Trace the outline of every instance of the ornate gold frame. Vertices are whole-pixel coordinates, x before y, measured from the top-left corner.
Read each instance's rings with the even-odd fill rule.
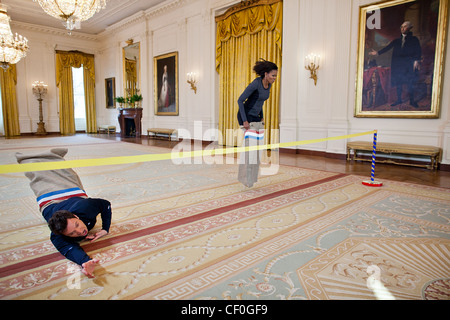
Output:
[[[164,116],[179,116],[179,99],[178,88],[179,84],[178,65],[178,51],[154,57],[154,79],[155,115]],[[162,73],[158,74],[158,64],[163,60],[171,65],[167,68],[173,72],[172,76],[169,71],[168,77],[171,85],[172,83],[174,88],[170,88],[172,96],[174,95],[175,111],[167,111],[158,110],[158,103],[160,96],[160,91],[162,79]]]
[[[374,10],[387,8],[412,2],[416,2],[419,0],[391,0],[389,1],[384,1],[365,6],[360,6],[359,23],[358,52],[357,59],[356,92],[355,111],[353,116],[358,117],[398,118],[440,118],[441,99],[445,53],[447,32],[448,14],[448,6],[449,0],[439,0],[439,8],[434,63],[430,110],[424,111],[413,110],[383,111],[375,111],[364,109],[363,104],[363,88],[366,46],[366,37],[367,13],[374,13]]]
[[[112,78],[106,78],[105,81],[105,94],[106,108],[115,108],[116,106],[116,102],[114,99],[116,96],[115,81],[115,77],[110,77]]]
[[[134,42],[132,38],[126,41],[127,45],[128,46],[122,47],[123,83],[124,97],[126,98],[131,96],[135,94],[140,94],[141,80],[141,57],[140,42]],[[133,66],[129,64],[135,61],[126,59],[126,50],[132,47],[136,47],[138,51],[138,56],[136,56],[135,65]],[[134,68],[135,78],[133,81],[129,81],[127,74],[129,72]]]

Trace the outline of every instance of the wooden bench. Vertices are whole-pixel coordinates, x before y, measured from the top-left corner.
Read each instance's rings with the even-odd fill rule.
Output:
[[[115,133],[116,131],[116,126],[108,125],[102,125],[98,127],[98,133],[107,133],[109,135],[111,133]]]
[[[172,135],[177,133],[177,130],[175,129],[161,128],[150,128],[152,129],[148,129],[147,132],[148,138],[150,138],[150,133],[154,133],[153,134],[152,136],[156,138],[158,136],[163,135],[167,135],[169,140],[171,141]]]
[[[394,155],[408,155],[428,157],[430,158],[430,164],[421,164],[400,162],[393,158],[383,159],[376,158],[376,162],[383,163],[389,163],[422,167],[428,168],[435,171],[438,167],[441,157],[442,150],[438,147],[418,145],[414,145],[393,143],[382,143],[378,142],[376,150],[377,155],[381,154],[386,157]],[[373,142],[354,141],[354,142],[347,142],[347,161],[351,160],[350,150],[353,150],[354,155],[352,160],[371,161],[371,159],[358,157],[358,151],[369,151],[371,154],[373,150]]]

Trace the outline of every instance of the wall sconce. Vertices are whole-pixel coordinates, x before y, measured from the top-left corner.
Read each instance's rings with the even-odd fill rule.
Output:
[[[191,86],[191,89],[194,90],[195,95],[197,91],[196,82],[197,84],[196,74],[192,72],[191,73],[187,73],[187,84],[188,82]]]
[[[43,121],[42,100],[43,102],[42,96],[46,94],[47,92],[47,87],[48,87],[44,82],[40,81],[36,81],[32,84],[32,88],[33,94],[35,94],[39,103],[39,121],[37,130],[36,134],[41,135],[46,135],[47,133],[45,129],[45,124]]]
[[[310,71],[310,78],[314,80],[314,84],[316,85],[317,83],[317,70],[319,69],[320,65],[320,55],[319,55],[312,53],[305,57],[305,69]]]

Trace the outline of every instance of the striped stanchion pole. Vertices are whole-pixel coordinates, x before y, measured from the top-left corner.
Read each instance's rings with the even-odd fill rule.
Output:
[[[376,149],[377,141],[377,130],[375,130],[373,138],[373,151],[372,156],[371,175],[371,180],[369,181],[363,181],[362,184],[367,186],[376,187],[381,187],[383,184],[380,182],[374,180],[375,170]]]

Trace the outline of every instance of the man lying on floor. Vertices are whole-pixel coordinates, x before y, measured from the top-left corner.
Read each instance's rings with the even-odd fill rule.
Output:
[[[94,270],[99,259],[91,259],[79,245],[80,240],[89,240],[94,241],[108,234],[111,222],[111,206],[109,201],[101,199],[88,198],[77,174],[71,169],[59,169],[57,170],[29,172],[24,173],[30,179],[30,185],[37,198],[41,213],[47,222],[51,231],[51,241],[58,251],[68,259],[80,265],[84,274],[91,278],[94,278]],[[47,152],[26,155],[16,152],[17,162],[22,163],[63,161],[68,150],[64,148],[55,148]],[[88,235],[88,231],[95,227],[97,215],[101,213],[102,229],[92,235]]]

